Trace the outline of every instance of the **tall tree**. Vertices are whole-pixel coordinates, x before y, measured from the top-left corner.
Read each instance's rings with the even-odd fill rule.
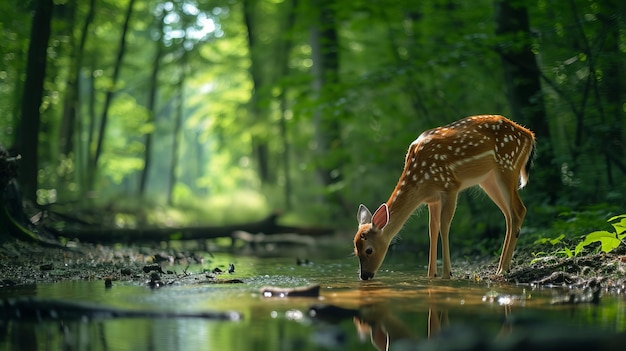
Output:
[[[75,124],[77,99],[77,90],[78,74],[81,69],[77,66],[78,56],[78,47],[75,42],[74,28],[76,20],[77,4],[75,0],[71,0],[66,3],[66,28],[65,34],[68,38],[68,42],[70,50],[70,72],[66,78],[66,88],[63,102],[60,133],[59,140],[59,153],[63,155],[69,155],[73,150],[73,141]],[[86,35],[84,31],[82,35]]]
[[[339,80],[339,52],[340,48],[335,8],[337,4],[332,0],[312,0],[312,5],[316,12],[315,22],[311,28],[311,53],[313,61],[312,71],[313,79],[313,91],[314,97],[317,101],[317,106],[313,112],[313,120],[315,131],[316,153],[316,170],[321,184],[328,187],[341,180],[341,174],[340,167],[342,163],[341,157],[342,153],[341,124],[339,120],[330,109],[326,109],[322,106],[332,106],[331,100],[336,97]],[[330,199],[335,205],[339,205],[344,211],[351,211],[339,193],[333,192]]]
[[[84,173],[85,171],[83,162],[88,151],[87,147],[78,136],[82,129],[82,119],[78,117],[78,111],[81,103],[80,84],[85,52],[85,48],[92,23],[95,17],[95,12],[96,0],[90,0],[88,6],[88,11],[80,30],[78,42],[78,45],[73,45],[72,61],[67,80],[66,89],[63,104],[63,110],[61,119],[60,144],[59,152],[64,155],[68,155],[73,152],[76,166],[76,178],[81,188],[84,187]],[[71,2],[72,9],[75,13],[77,5],[75,0]],[[74,29],[72,24],[71,42],[73,43]],[[77,145],[74,144],[75,140]]]
[[[80,36],[76,47],[72,56],[73,60],[68,78],[68,80],[64,102],[64,107],[62,119],[61,134],[61,152],[67,154],[74,150],[73,145],[73,131],[76,126],[77,109],[80,102],[80,93],[79,84],[84,55],[89,32],[95,16],[96,0],[90,0],[87,14],[80,30]],[[74,0],[71,5],[75,8],[76,4]]]
[[[102,154],[108,119],[109,109],[110,106],[117,88],[119,76],[122,66],[124,56],[126,52],[128,34],[135,0],[129,0],[126,10],[124,22],[122,30],[120,34],[120,40],[111,78],[111,84],[108,88],[105,94],[105,99],[100,119],[98,134],[96,141],[96,147],[89,166],[90,173],[88,180],[92,188],[95,181],[95,176],[98,165],[98,162]]]
[[[173,143],[172,141],[171,159],[169,171],[169,185],[167,195],[167,202],[170,206],[174,204],[174,192],[175,186],[178,180],[178,173],[177,175],[179,161],[180,147],[182,135],[181,131],[183,125],[185,105],[185,86],[187,74],[188,54],[186,48],[187,35],[184,35],[180,44],[180,51],[181,53],[179,65],[179,73],[178,80],[176,84],[176,98],[174,109],[174,127],[172,133]]]
[[[266,53],[260,39],[261,35],[261,29],[257,25],[259,22],[256,15],[260,12],[259,7],[260,0],[242,0],[243,5],[244,21],[247,31],[248,47],[250,58],[250,66],[249,70],[253,85],[251,97],[248,110],[252,123],[252,147],[257,163],[258,172],[261,182],[266,183],[270,182],[272,177],[269,163],[270,149],[267,134],[258,131],[265,128],[257,128],[267,119],[267,103],[265,94],[267,90],[267,80],[263,70],[265,66],[262,56]]]
[[[290,169],[290,147],[287,117],[288,111],[288,100],[287,95],[288,89],[285,84],[281,84],[278,98],[279,102],[279,111],[280,115],[279,122],[282,145],[283,174],[284,180],[284,199],[286,210],[290,210],[292,206],[292,183]],[[286,14],[283,21],[281,30],[282,36],[277,40],[278,50],[278,55],[279,76],[282,78],[289,76],[289,55],[293,45],[293,33],[296,17],[296,11],[299,0],[289,0],[284,3]]]
[[[149,115],[148,123],[154,124],[156,113],[156,99],[158,88],[158,78],[161,66],[161,62],[164,51],[164,47],[162,42],[164,35],[164,18],[167,12],[165,9],[160,9],[161,13],[157,16],[156,20],[158,33],[158,39],[154,41],[155,48],[148,88],[148,95],[147,108]],[[147,188],[148,172],[149,172],[152,160],[153,141],[154,133],[149,131],[145,136],[145,142],[144,165],[140,173],[139,194],[144,197]]]
[[[554,162],[554,152],[551,142],[549,125],[544,103],[543,94],[540,83],[541,77],[539,66],[531,49],[531,37],[528,11],[523,1],[513,0],[496,0],[495,7],[496,33],[502,42],[498,51],[501,58],[505,81],[506,93],[512,113],[512,117],[518,121],[526,123],[536,133],[538,141],[538,154],[536,158],[536,174],[544,180],[534,188],[543,194],[550,203],[554,203],[561,189],[560,170]]]
[[[36,202],[37,181],[39,161],[38,155],[40,116],[47,62],[47,52],[50,35],[53,10],[53,0],[40,0],[35,2],[35,9],[32,21],[31,38],[29,45],[25,81],[21,104],[21,118],[18,126],[17,149],[23,158],[20,167],[19,179],[21,183],[24,198],[31,201]]]

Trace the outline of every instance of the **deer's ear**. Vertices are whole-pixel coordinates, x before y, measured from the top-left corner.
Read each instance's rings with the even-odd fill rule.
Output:
[[[376,228],[380,230],[381,230],[388,224],[389,218],[389,212],[388,207],[386,203],[383,203],[375,212],[372,217],[372,225]]]
[[[359,225],[362,225],[367,223],[371,223],[372,217],[372,215],[368,208],[362,204],[359,207],[357,214],[357,220]]]

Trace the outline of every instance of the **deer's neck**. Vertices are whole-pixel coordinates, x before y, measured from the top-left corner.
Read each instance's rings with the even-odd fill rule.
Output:
[[[411,191],[413,189],[405,189],[401,186],[403,181],[401,180],[387,202],[389,210],[389,220],[384,230],[385,237],[390,241],[401,229],[407,220],[422,202],[416,198],[416,194]]]

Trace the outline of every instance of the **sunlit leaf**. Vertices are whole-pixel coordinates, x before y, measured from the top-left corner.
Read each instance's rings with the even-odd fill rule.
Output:
[[[578,244],[575,250],[575,254],[577,255],[581,252],[583,248],[593,243],[597,242],[601,242],[601,250],[606,253],[610,252],[616,248],[621,244],[621,240],[617,238],[615,233],[613,233],[606,231],[595,231],[588,234],[582,242]]]
[[[556,238],[549,240],[550,244],[555,245],[561,242],[564,237],[565,239],[565,234],[561,234]]]
[[[618,235],[623,233],[626,232],[626,214],[621,215],[615,216],[609,219],[608,221],[613,227]],[[611,223],[611,222],[615,222],[616,223]]]

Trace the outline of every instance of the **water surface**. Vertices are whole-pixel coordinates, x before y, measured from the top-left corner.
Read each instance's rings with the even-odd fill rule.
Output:
[[[197,283],[175,284],[158,289],[151,289],[145,284],[114,282],[113,287],[106,290],[103,281],[74,281],[0,290],[0,297],[33,296],[92,303],[132,310],[171,311],[237,311],[243,315],[239,321],[222,321],[193,318],[162,318],[83,319],[30,321],[13,320],[0,322],[0,349],[39,350],[351,350],[402,349],[424,348],[428,339],[460,340],[461,344],[471,347],[467,342],[482,342],[492,345],[499,340],[510,340],[512,335],[539,335],[544,331],[550,336],[569,339],[587,335],[622,335],[626,329],[626,306],[623,296],[602,296],[600,304],[551,305],[552,297],[563,292],[558,289],[536,289],[526,286],[457,280],[426,279],[426,271],[402,259],[389,260],[373,281],[358,281],[356,259],[323,260],[297,266],[295,258],[258,258],[224,255],[216,256],[209,264],[188,267],[186,272],[197,273],[219,266],[235,265],[234,275],[223,274],[220,278],[235,278],[243,280],[244,284],[207,284],[203,274],[198,274]],[[297,287],[313,284],[321,285],[321,296],[317,298],[264,298],[260,292],[264,286]],[[340,308],[344,313],[319,313],[313,316],[308,311],[314,306],[324,312],[325,305]],[[184,267],[171,267],[180,274]]]

